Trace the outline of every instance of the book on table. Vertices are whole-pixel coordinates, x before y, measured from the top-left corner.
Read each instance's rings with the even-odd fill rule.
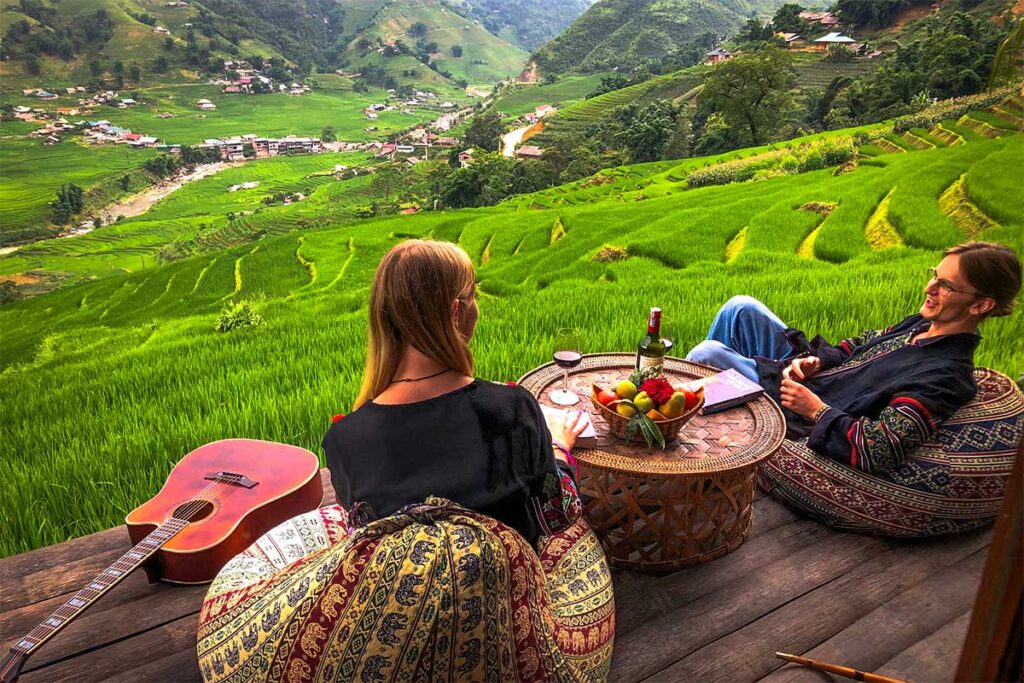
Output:
[[[734,369],[729,369],[708,377],[686,383],[682,386],[692,392],[703,385],[705,404],[699,412],[703,415],[713,414],[758,398],[764,393],[764,389],[757,383],[752,381]]]
[[[585,448],[593,448],[600,445],[605,441],[598,434],[588,410],[584,407],[578,408],[569,407],[568,409],[555,408],[541,403],[541,408],[546,418],[554,416],[561,420],[566,410],[578,410],[583,414],[583,418],[586,423],[586,428],[577,438],[575,446]]]

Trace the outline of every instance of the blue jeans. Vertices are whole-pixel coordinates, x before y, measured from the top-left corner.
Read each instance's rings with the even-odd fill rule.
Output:
[[[748,296],[734,296],[719,309],[712,323],[706,340],[698,344],[687,355],[685,359],[723,369],[734,369],[753,381],[758,382],[757,366],[753,356],[760,356],[777,360],[785,359],[792,354],[792,350],[783,332],[787,327],[780,318],[758,300]]]

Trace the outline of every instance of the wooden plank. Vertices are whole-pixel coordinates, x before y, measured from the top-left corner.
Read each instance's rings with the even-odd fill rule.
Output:
[[[880,667],[876,673],[902,680],[928,681],[934,683],[954,682],[957,661],[964,644],[972,612],[967,611],[932,634],[897,655]]]
[[[126,528],[122,527],[94,534],[62,544],[33,551],[0,560],[0,605],[5,612],[59,595],[76,591],[87,583],[129,549],[131,545]]]
[[[202,680],[198,665],[196,650],[194,646],[176,652],[165,657],[154,659],[146,658],[146,663],[128,671],[117,674],[107,679],[107,683],[137,683],[149,681],[155,682],[198,683]]]
[[[693,577],[706,572],[716,571],[731,562],[728,558],[745,557],[751,552],[747,547],[762,535],[782,526],[792,523],[800,519],[799,515],[770,498],[762,497],[753,504],[751,528],[743,545],[731,554],[705,565],[698,565],[664,576],[625,570],[613,569],[613,579],[617,611],[623,615],[624,621],[617,620],[616,634],[624,634],[632,629],[631,620],[636,620],[632,615],[632,605],[642,602],[643,608],[640,613],[650,610],[653,606],[648,602],[652,597],[656,598],[665,587],[680,582],[688,582]],[[668,577],[678,577],[674,581]]]
[[[135,596],[132,600],[113,606],[105,602],[93,609],[89,610],[67,627],[28,661],[26,668],[32,670],[44,667],[54,662],[79,655],[152,629],[189,615],[195,625],[208,585],[190,586],[174,586],[166,584],[154,584],[147,594]]]
[[[64,681],[95,683],[108,680],[116,676],[135,681],[157,680],[187,683],[201,680],[195,653],[197,620],[190,615],[127,639],[91,651],[82,655],[27,672],[21,679],[21,683],[58,683]],[[134,671],[147,668],[158,658],[168,658],[177,663],[188,662],[188,657],[184,653],[192,654],[192,663],[182,667],[167,678],[155,679],[133,676]]]
[[[781,668],[785,663],[773,657],[776,650],[806,655],[810,658],[872,671],[894,655],[970,608],[989,537],[988,533],[976,533],[927,543],[896,545],[888,552],[743,627],[686,656],[647,680],[757,680],[780,668],[766,680],[778,683],[785,681],[820,681],[821,673],[797,666]]]
[[[803,548],[812,546],[826,538],[831,533],[821,525],[809,520],[805,520],[780,527],[743,544],[737,551],[717,560],[669,575],[649,586],[647,592],[622,599],[616,592],[616,637],[621,638],[652,620],[672,612],[722,586],[746,576]]]
[[[617,638],[612,663],[611,680],[634,681],[653,675],[694,651],[865,563],[869,562],[890,550],[891,544],[876,538],[833,532],[819,542],[718,586],[682,607],[645,623],[622,638]]]
[[[872,672],[902,651],[912,646],[971,608],[975,596],[987,550],[984,546],[946,569],[941,569],[941,560],[933,555],[934,565],[919,564],[929,556],[920,552],[910,560],[916,567],[907,570],[909,576],[919,576],[922,572],[929,576],[806,653],[809,658],[838,663]],[[766,683],[791,683],[795,681],[811,682],[817,680],[805,668],[788,666],[765,678]],[[959,654],[959,650],[945,654],[951,676],[955,669]],[[799,643],[784,643],[779,649],[786,651],[786,647],[798,648]],[[990,539],[990,531],[979,538]],[[856,583],[846,587],[851,591]],[[781,661],[773,664],[778,668]]]

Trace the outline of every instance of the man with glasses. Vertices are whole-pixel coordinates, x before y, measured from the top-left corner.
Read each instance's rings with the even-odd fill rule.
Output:
[[[687,359],[724,369],[733,368],[764,387],[767,393],[784,407],[789,438],[808,437],[808,446],[822,455],[869,473],[884,473],[902,464],[911,450],[926,440],[943,420],[972,399],[976,390],[973,378],[973,353],[979,341],[978,325],[987,318],[1011,314],[1021,285],[1021,264],[1013,250],[995,243],[973,242],[947,249],[941,262],[931,270],[919,312],[884,330],[870,330],[832,346],[819,336],[808,342],[801,331],[789,328],[762,303],[749,297],[733,297],[716,315],[707,339],[692,349]]]

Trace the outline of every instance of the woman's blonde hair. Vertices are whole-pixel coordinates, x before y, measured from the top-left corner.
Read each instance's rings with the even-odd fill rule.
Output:
[[[368,351],[362,385],[354,407],[358,407],[377,396],[393,382],[405,346],[409,345],[452,370],[468,376],[473,376],[473,359],[468,343],[454,323],[451,311],[452,301],[470,302],[475,292],[475,276],[472,263],[466,252],[454,244],[440,241],[410,240],[393,247],[384,257],[377,268],[371,292],[369,310]]]

